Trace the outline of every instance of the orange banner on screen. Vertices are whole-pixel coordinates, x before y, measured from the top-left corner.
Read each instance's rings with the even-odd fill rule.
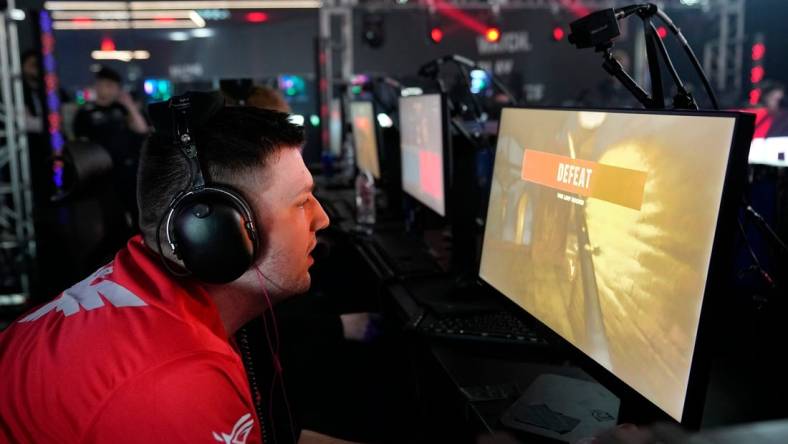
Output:
[[[641,208],[646,177],[646,172],[612,166],[584,160],[533,150],[525,149],[522,167],[522,179],[558,190],[576,194],[587,197],[591,197],[637,210]]]

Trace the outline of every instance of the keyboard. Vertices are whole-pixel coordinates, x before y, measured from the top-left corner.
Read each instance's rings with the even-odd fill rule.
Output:
[[[530,345],[547,346],[548,342],[539,336],[534,329],[521,321],[510,313],[504,312],[490,312],[458,316],[443,316],[432,319],[427,317],[417,328],[425,333],[436,336],[442,337],[489,340],[496,340],[500,342],[530,344]]]

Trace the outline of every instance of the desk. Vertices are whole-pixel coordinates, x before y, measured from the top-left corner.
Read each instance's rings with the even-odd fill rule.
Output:
[[[504,305],[495,298],[478,298],[470,305],[467,300],[455,305],[451,292],[454,279],[436,257],[441,248],[431,248],[418,238],[408,237],[401,222],[391,221],[377,224],[373,233],[365,233],[354,229],[352,220],[344,219],[330,229],[334,237],[346,243],[341,249],[357,258],[343,258],[343,264],[357,264],[351,267],[334,265],[334,279],[347,283],[357,281],[373,292],[388,323],[390,337],[398,338],[396,350],[402,355],[397,359],[408,363],[411,372],[385,384],[414,384],[399,389],[415,392],[415,405],[411,406],[417,413],[418,442],[474,442],[477,435],[501,429],[500,416],[539,375],[548,373],[590,381],[590,377],[577,368],[564,364],[559,357],[546,352],[544,347],[533,348],[524,343],[493,343],[483,340],[446,340],[423,334],[416,328],[428,313],[427,305],[432,313],[489,310],[502,310]],[[330,207],[347,206],[348,192],[318,193],[321,199],[338,199],[325,204]],[[497,399],[482,400],[472,394],[485,387],[505,388],[506,393]],[[397,262],[411,264],[410,270],[404,272]],[[431,239],[439,245],[441,238],[439,234]]]
[[[398,390],[414,392],[415,404],[407,407],[417,411],[419,438],[408,442],[472,442],[476,435],[501,428],[500,416],[520,393],[540,374],[548,373],[566,376],[581,380],[590,380],[587,374],[563,362],[568,355],[559,351],[551,356],[537,353],[521,353],[514,349],[494,346],[480,341],[448,342],[424,335],[415,328],[429,312],[420,302],[420,288],[431,288],[427,293],[444,291],[452,277],[444,273],[417,277],[401,275],[386,264],[386,258],[379,254],[370,254],[377,235],[388,233],[402,234],[402,224],[394,220],[377,225],[377,233],[360,235],[354,232],[352,220],[333,226],[357,267],[348,270],[339,265],[333,278],[351,285],[362,280],[373,293],[391,328],[390,332],[399,341],[401,356],[396,358],[407,362],[411,374],[398,376],[399,381],[384,381],[391,384],[403,384]],[[762,334],[743,337],[740,330],[727,329],[719,345],[728,359],[717,364],[728,380],[719,379],[724,389],[709,391],[704,426],[714,426],[777,417],[785,408],[784,364],[775,365],[774,351],[784,330],[772,327],[773,337],[768,343],[752,342]],[[468,401],[468,389],[487,386],[500,387],[507,385],[515,387],[510,396],[488,401]],[[747,311],[745,306],[723,321],[727,325],[742,324],[742,313]],[[775,318],[786,311],[782,304],[777,311],[766,313]],[[766,326],[785,325],[781,322],[770,321]],[[530,436],[524,440],[538,442],[536,437]],[[737,387],[740,393],[732,393],[730,386]]]

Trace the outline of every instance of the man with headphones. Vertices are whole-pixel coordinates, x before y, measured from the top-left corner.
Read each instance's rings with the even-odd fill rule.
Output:
[[[243,340],[233,341],[233,335],[250,320],[270,312],[271,305],[310,288],[311,253],[316,244],[316,232],[328,226],[328,217],[312,194],[313,180],[298,151],[304,141],[303,130],[287,121],[287,114],[247,107],[227,107],[214,95],[193,93],[151,106],[150,113],[157,130],[149,137],[140,160],[138,194],[142,235],[131,238],[115,259],[50,302],[27,313],[0,335],[0,392],[0,442],[198,442],[243,443],[275,442],[275,435],[260,421],[269,391],[268,381],[256,381],[254,372],[244,372]],[[292,441],[338,442],[318,433],[305,432]],[[277,366],[276,340],[268,341]]]

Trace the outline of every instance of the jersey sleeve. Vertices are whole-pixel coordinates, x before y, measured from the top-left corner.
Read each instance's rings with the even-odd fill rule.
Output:
[[[257,444],[262,442],[261,429],[248,393],[248,388],[243,371],[228,357],[211,353],[202,353],[197,355],[182,357],[144,373],[124,383],[109,398],[95,416],[82,441],[86,443],[196,443]]]

